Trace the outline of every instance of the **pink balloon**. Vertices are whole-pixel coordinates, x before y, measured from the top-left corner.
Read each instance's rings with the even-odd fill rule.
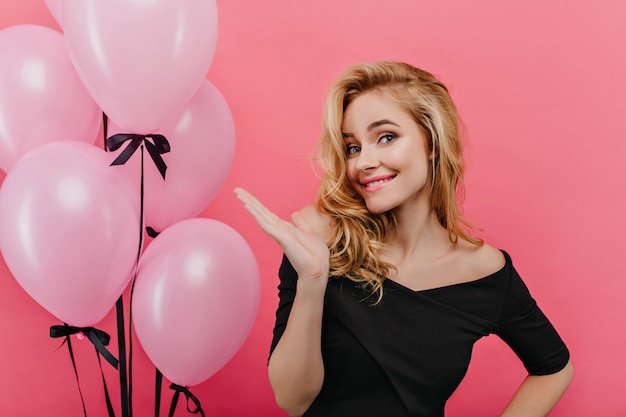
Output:
[[[94,143],[100,128],[101,111],[90,96],[77,75],[69,57],[62,34],[46,27],[34,25],[17,25],[0,30],[0,109],[0,169],[8,172],[13,164],[24,154],[42,144],[64,140],[74,140]]]
[[[109,159],[105,152],[95,146],[79,142],[65,141],[41,146],[22,157],[7,175],[0,191],[0,248],[9,269],[17,281],[31,297],[61,321],[78,327],[92,326],[104,318],[126,287],[135,269],[140,229],[137,197],[124,178],[108,165]]]
[[[225,181],[232,163],[235,147],[235,132],[233,120],[227,103],[216,87],[206,80],[182,114],[166,122],[163,128],[154,132],[164,135],[170,143],[171,151],[162,156],[168,166],[165,181],[146,152],[144,156],[144,217],[146,225],[159,232],[179,221],[196,216],[210,203]],[[141,169],[139,151],[124,165],[118,167],[130,181],[139,184]],[[108,134],[123,133],[121,128],[111,123]],[[126,147],[122,146],[118,151],[111,153],[111,161]]]
[[[161,127],[164,120],[180,113],[199,88],[210,66],[217,41],[217,8],[215,0],[195,0],[191,1],[169,0],[130,1],[126,0],[63,0],[63,26],[69,52],[81,78],[95,100],[107,115],[128,133],[148,134]]]
[[[216,220],[196,218],[182,221],[168,228],[153,240],[141,257],[136,278],[132,305],[133,323],[139,341],[148,356],[155,365],[170,381],[183,386],[196,385],[209,378],[229,361],[244,343],[254,322],[259,304],[260,284],[258,267],[253,253],[243,238],[231,227]]]
[[[59,25],[62,25],[63,0],[44,0],[50,12],[53,16],[56,21]]]

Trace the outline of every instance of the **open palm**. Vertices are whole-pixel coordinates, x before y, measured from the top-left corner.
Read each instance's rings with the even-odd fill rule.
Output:
[[[299,279],[318,279],[327,280],[329,271],[329,250],[326,244],[320,236],[314,232],[304,217],[300,212],[293,213],[291,222],[282,219],[268,209],[255,197],[247,191],[236,187],[235,193],[244,206],[255,219],[261,228],[280,245],[287,257],[298,274]]]

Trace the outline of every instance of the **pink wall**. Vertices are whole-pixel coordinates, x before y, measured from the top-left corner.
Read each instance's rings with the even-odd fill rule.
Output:
[[[448,84],[467,126],[469,137],[466,215],[483,229],[486,240],[510,252],[525,280],[570,347],[576,371],[572,386],[552,416],[626,416],[624,349],[626,345],[626,283],[620,263],[624,255],[626,168],[626,125],[623,120],[626,107],[626,31],[623,24],[626,6],[618,0],[482,1],[318,0],[314,2],[218,0],[220,28],[216,54],[208,78],[219,88],[231,106],[237,132],[237,154],[226,185],[202,215],[229,223],[247,239],[259,259],[262,276],[262,297],[257,322],[246,344],[231,362],[209,380],[192,388],[209,416],[282,416],[273,402],[265,367],[276,302],[276,271],[282,253],[256,226],[230,193],[236,185],[250,189],[283,217],[313,199],[317,182],[306,159],[318,136],[322,98],[335,75],[349,63],[384,59],[405,60],[436,73]],[[59,322],[28,297],[0,261],[0,416],[52,416],[83,415],[66,348],[47,336],[48,327]],[[497,415],[524,374],[522,367],[498,339],[490,337],[478,344],[468,375],[448,406],[448,416]],[[78,366],[89,415],[105,415],[101,384],[91,344],[75,341]],[[28,22],[58,28],[42,0],[0,0],[0,27]],[[153,368],[135,341],[133,394],[136,416],[152,416]],[[112,391],[117,394],[116,373],[104,367]],[[98,327],[115,334],[112,314]],[[164,403],[172,396],[166,391]]]

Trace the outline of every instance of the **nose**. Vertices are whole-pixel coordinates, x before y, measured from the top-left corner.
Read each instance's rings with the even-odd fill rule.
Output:
[[[368,147],[362,147],[357,157],[356,163],[355,165],[358,170],[366,171],[371,170],[375,168],[379,165],[379,161],[377,153],[374,149],[368,149]]]

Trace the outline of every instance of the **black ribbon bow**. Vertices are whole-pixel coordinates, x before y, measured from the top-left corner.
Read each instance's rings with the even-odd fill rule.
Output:
[[[109,344],[110,339],[109,335],[103,331],[90,327],[80,327],[70,326],[65,323],[62,325],[54,325],[50,327],[50,337],[55,338],[64,337],[64,342],[60,345],[67,344],[78,387],[83,409],[84,417],[87,417],[87,413],[84,399],[81,388],[70,337],[73,334],[82,333],[87,336],[95,347],[102,378],[103,382],[104,392],[109,417],[115,417],[115,415],[109,394],[100,359],[100,355],[104,356],[109,363],[117,369],[119,365],[118,360],[104,347]]]
[[[131,141],[126,147],[110,165],[124,165],[128,160],[141,145],[144,144],[161,175],[165,180],[165,176],[167,167],[161,155],[170,152],[170,146],[165,136],[158,134],[152,134],[144,135],[120,133],[112,136],[106,139],[106,147],[108,151],[114,151],[120,148],[125,141]]]
[[[70,335],[82,332],[91,342],[99,353],[117,370],[119,366],[119,362],[106,348],[110,340],[110,336],[104,331],[90,327],[77,327],[65,325],[54,325],[50,327],[50,337],[53,338],[65,337],[67,339]]]
[[[200,401],[185,387],[172,383],[169,388],[175,391],[174,397],[173,396],[169,413],[169,417],[173,417],[180,393],[182,393],[185,395],[187,402],[186,406],[187,410],[190,414],[199,414],[203,417],[206,417],[204,412],[201,407]],[[190,399],[194,403],[195,407],[194,409],[191,409],[189,403]]]

